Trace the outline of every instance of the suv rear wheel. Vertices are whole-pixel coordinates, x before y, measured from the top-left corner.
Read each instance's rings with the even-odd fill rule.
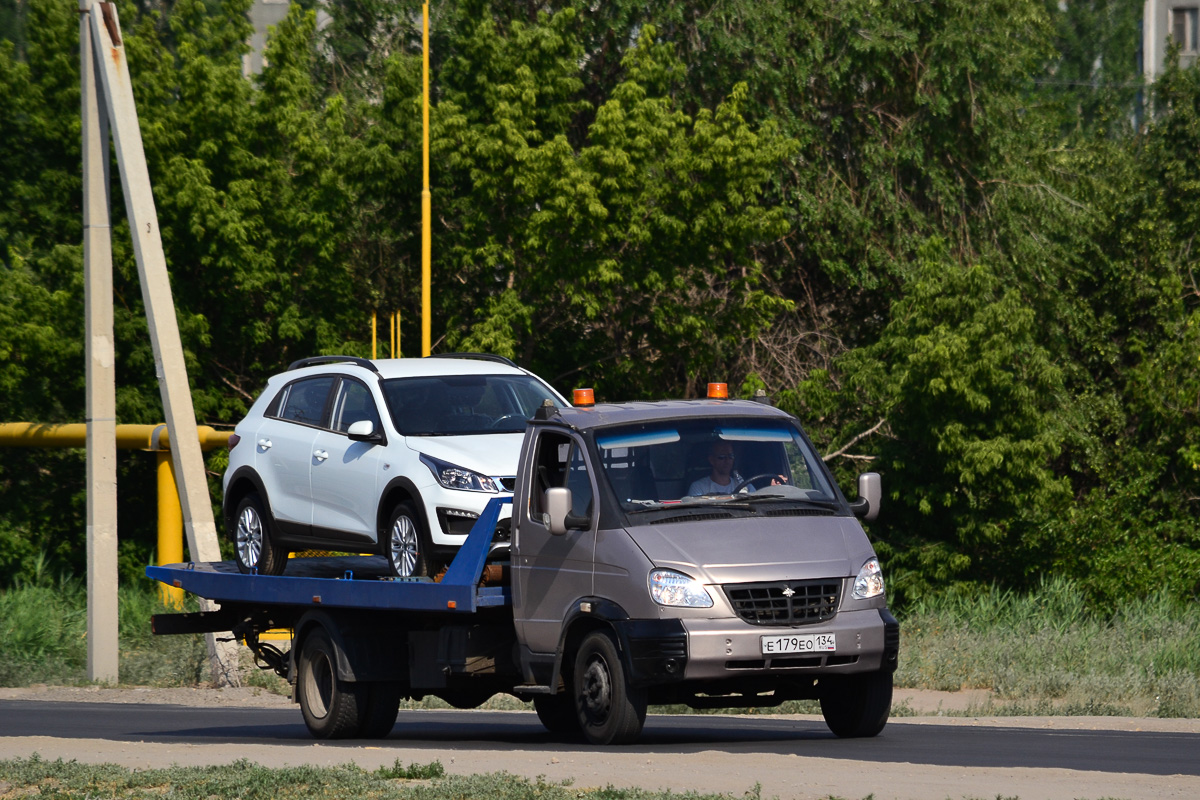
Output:
[[[234,524],[233,536],[235,548],[235,559],[240,572],[249,573],[256,569],[260,575],[282,575],[286,567],[289,552],[274,543],[270,530],[270,522],[263,510],[264,506],[257,493],[248,493],[238,504]]]
[[[430,563],[428,537],[424,534],[421,522],[408,503],[400,503],[393,510],[389,517],[386,538],[386,555],[393,574],[399,577],[412,577],[429,575]]]

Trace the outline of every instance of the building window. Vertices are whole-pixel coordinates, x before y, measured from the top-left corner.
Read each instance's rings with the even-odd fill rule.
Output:
[[[1198,24],[1200,24],[1200,8],[1195,7],[1171,8],[1171,29],[1173,41],[1179,45],[1183,54],[1196,54],[1198,47]]]

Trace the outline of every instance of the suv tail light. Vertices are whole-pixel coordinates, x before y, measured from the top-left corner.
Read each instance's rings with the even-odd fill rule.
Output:
[[[237,433],[232,433],[229,437],[227,443],[227,450],[232,451],[236,445],[240,442],[241,437]]]

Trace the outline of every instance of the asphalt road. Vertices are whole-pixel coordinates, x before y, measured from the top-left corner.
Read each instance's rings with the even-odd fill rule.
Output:
[[[1018,727],[890,724],[881,736],[866,740],[837,740],[819,720],[763,717],[651,715],[639,744],[618,749],[625,754],[651,754],[709,752],[797,755],[821,758],[967,768],[1046,768],[1094,772],[1200,776],[1200,733],[1103,730],[1043,730]],[[296,709],[216,708],[134,704],[14,701],[0,701],[0,737],[50,737],[58,739],[173,744],[261,745],[310,747],[314,744]],[[430,761],[451,746],[455,751],[479,749],[560,751],[580,746],[558,740],[544,730],[533,714],[516,712],[404,711],[387,740],[356,745],[400,746],[430,752]]]

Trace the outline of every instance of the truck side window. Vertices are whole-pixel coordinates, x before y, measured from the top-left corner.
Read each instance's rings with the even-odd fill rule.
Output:
[[[593,493],[586,462],[578,444],[574,444],[571,449],[570,467],[567,476],[567,487],[572,491],[572,515],[591,518],[592,509]]]
[[[545,493],[547,489],[566,486],[572,493],[572,515],[591,517],[593,493],[586,462],[578,443],[569,437],[558,433],[544,432],[539,436],[533,461],[532,491],[529,500],[530,518],[540,521],[545,510]]]

